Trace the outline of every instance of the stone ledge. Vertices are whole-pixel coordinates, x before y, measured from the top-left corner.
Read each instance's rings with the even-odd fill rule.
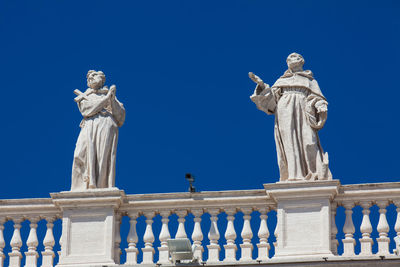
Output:
[[[272,259],[258,263],[257,261],[245,262],[235,261],[237,262],[227,262],[205,263],[204,266],[208,267],[217,267],[224,266],[231,267],[238,266],[261,267],[265,266],[272,267],[331,267],[339,266],[360,267],[396,267],[400,266],[400,257],[391,255],[382,260],[379,256],[353,257],[346,257],[338,256],[328,257],[326,261],[320,258],[292,257],[276,259]],[[165,267],[186,267],[203,266],[202,264],[197,264],[184,263],[180,264],[163,264],[158,266]],[[154,267],[158,265],[154,264],[145,264],[129,265],[124,264],[115,266],[121,267]],[[116,265],[102,265],[104,266],[91,266],[94,267],[102,267],[106,266],[109,267]]]
[[[110,188],[108,189],[93,189],[82,191],[65,191],[58,193],[50,193],[52,199],[54,204],[62,209],[68,208],[85,207],[108,206],[119,207],[124,200],[125,196],[125,192],[116,188]]]
[[[338,194],[340,186],[340,182],[337,180],[333,180],[329,181],[297,182],[280,182],[273,184],[264,184],[264,187],[268,196],[276,201],[286,199],[303,199],[307,198],[312,199],[329,196],[331,200]]]

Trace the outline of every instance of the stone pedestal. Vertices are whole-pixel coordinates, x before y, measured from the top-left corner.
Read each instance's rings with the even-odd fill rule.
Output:
[[[331,249],[331,201],[338,192],[340,183],[336,180],[331,181],[299,182],[279,182],[275,184],[264,184],[267,194],[277,202],[277,242],[275,250],[275,258],[292,256],[297,257],[307,257],[320,258],[333,256]]]
[[[115,247],[115,241],[116,221],[116,210],[121,204],[125,193],[116,188],[108,189],[93,189],[80,192],[64,192],[51,194],[53,201],[63,212],[62,232],[61,245],[62,248],[59,262],[57,266],[62,267],[93,266],[94,265],[113,265],[117,262],[114,258]]]

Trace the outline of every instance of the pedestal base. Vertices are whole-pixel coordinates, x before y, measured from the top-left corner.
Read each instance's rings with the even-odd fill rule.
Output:
[[[295,256],[310,257],[328,257],[333,256],[331,249],[331,201],[338,192],[339,185],[339,181],[334,180],[332,181],[298,182],[291,182],[271,184],[265,184],[264,186],[268,195],[274,199],[277,203],[277,241],[274,258]]]
[[[63,212],[62,233],[61,244],[62,248],[59,262],[57,266],[62,267],[69,267],[101,265],[115,265],[114,253],[116,221],[116,216],[115,211],[122,202],[124,192],[116,189],[95,189],[78,192],[64,192],[51,194],[54,203],[60,207]]]

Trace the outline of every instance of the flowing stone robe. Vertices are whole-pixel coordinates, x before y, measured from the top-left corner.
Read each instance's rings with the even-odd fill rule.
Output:
[[[313,77],[311,71],[304,71],[293,73],[288,69],[275,83],[271,88],[261,88],[258,84],[255,91],[251,97],[252,101],[256,104],[259,109],[269,114],[275,114],[275,126],[274,131],[280,175],[280,181],[317,180],[331,180],[332,176],[328,166],[328,154],[323,152],[318,135],[318,130],[323,127],[327,117],[327,102],[325,98],[322,94],[317,82]]]
[[[97,91],[96,90],[78,103],[79,110],[84,118],[80,124],[81,130],[76,145],[73,162],[72,175],[71,191],[75,191],[84,190],[90,188],[107,188],[115,186],[115,173],[116,155],[118,136],[118,129],[123,125],[125,118],[125,110],[122,104],[117,99],[109,100],[106,97],[107,90],[102,89]]]

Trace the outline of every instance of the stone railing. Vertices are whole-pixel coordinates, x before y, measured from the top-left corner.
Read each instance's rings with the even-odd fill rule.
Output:
[[[0,200],[0,267],[3,267],[6,256],[3,250],[6,246],[6,242],[3,234],[6,222],[10,227],[13,222],[13,229],[5,229],[12,233],[12,237],[7,244],[10,248],[7,261],[10,266],[21,267],[21,260],[25,254],[25,266],[30,267],[37,266],[37,260],[39,256],[37,249],[39,242],[37,232],[38,222],[43,220],[46,222],[45,236],[40,242],[43,246],[44,250],[40,252],[42,267],[49,267],[54,266],[53,262],[55,255],[53,248],[56,243],[53,232],[54,221],[62,217],[60,210],[54,204],[51,199],[16,199],[12,200]],[[24,220],[29,222],[28,236],[25,243],[24,244],[21,236],[21,227]],[[21,250],[22,245],[26,244],[27,250],[23,254]]]
[[[400,183],[342,185],[337,181],[310,183],[280,183],[263,185],[266,189],[210,192],[125,195],[123,191],[116,189],[53,193],[49,199],[0,200],[0,267],[7,266],[15,267],[60,266],[106,266],[118,264],[127,266],[136,265],[170,265],[167,240],[171,238],[189,238],[196,247],[194,253],[200,264],[208,265],[223,264],[260,264],[312,262],[347,262],[385,260],[400,264],[400,258],[393,253],[393,233],[400,235]],[[397,207],[395,216],[388,221],[386,217],[386,207],[393,204]],[[61,225],[57,223],[57,239],[53,233],[53,223],[58,219],[62,219],[62,235],[60,239]],[[374,204],[378,207],[379,214],[370,213],[370,209]],[[379,217],[375,228],[371,222],[370,217]],[[58,253],[54,248],[60,243],[62,248]],[[362,206],[362,215],[356,207],[353,213],[354,206]],[[354,218],[362,224],[354,226]],[[372,238],[375,230],[379,238]],[[357,233],[362,238],[356,239]]]
[[[394,230],[400,238],[400,183],[383,183],[381,184],[371,184],[345,185],[341,186],[339,195],[336,197],[332,206],[332,216],[335,216],[337,206],[342,206],[345,210],[345,222],[343,227],[343,231],[345,238],[341,240],[343,247],[343,256],[355,257],[355,245],[360,245],[360,252],[357,256],[367,256],[378,255],[383,257],[392,255],[389,249],[390,242],[395,242],[387,236],[390,230]],[[361,224],[357,226],[362,237],[357,241],[354,237],[356,230],[353,220],[353,208],[359,205],[362,209],[362,214],[356,214],[362,218]],[[391,204],[395,205],[397,213],[395,223],[391,229],[386,217],[386,208]],[[334,222],[332,225],[332,252],[337,255],[337,246],[339,243],[336,237],[338,230]],[[370,220],[370,208],[375,205],[378,207],[378,214],[371,214],[371,216],[379,217],[378,223],[374,229]],[[374,241],[371,234],[375,229],[379,235]],[[372,247],[375,241],[378,246],[377,251],[373,254]]]
[[[268,239],[270,234],[267,225],[268,212],[276,208],[275,203],[267,197],[264,190],[244,190],[240,191],[205,192],[197,193],[181,193],[127,196],[127,202],[120,207],[120,213],[130,217],[130,230],[127,237],[128,245],[126,252],[127,264],[137,264],[137,258],[139,251],[136,247],[139,239],[136,230],[136,220],[140,215],[146,218],[146,229],[143,238],[144,248],[141,249],[143,258],[142,263],[146,264],[155,262],[153,258],[155,250],[153,246],[155,239],[152,225],[154,216],[160,214],[162,224],[159,236],[160,245],[157,249],[159,254],[158,263],[165,264],[170,263],[168,253],[167,241],[171,236],[168,223],[171,214],[176,214],[178,218],[177,229],[174,238],[184,238],[189,237],[197,247],[194,254],[201,261],[205,260],[209,263],[222,261],[233,262],[237,260],[236,252],[240,248],[240,262],[248,262],[253,260],[252,252],[253,248],[252,240],[255,234],[258,238],[256,245],[258,249],[257,260],[262,261],[268,260],[270,246]],[[235,240],[239,234],[235,229],[234,224],[235,216],[239,212],[244,220],[240,230],[241,244],[236,244]],[[259,217],[257,223],[257,229],[252,229],[250,222],[254,211],[259,212]],[[225,233],[220,233],[221,223],[218,223],[218,216],[224,213],[226,217],[225,228]],[[191,235],[186,232],[185,221],[189,217],[193,219]],[[208,213],[210,217],[206,227],[202,227],[202,217],[203,213]],[[222,234],[227,242],[221,246],[219,240]],[[203,259],[203,253],[207,249],[208,259]],[[116,258],[118,258],[119,252],[117,243],[116,248]]]

